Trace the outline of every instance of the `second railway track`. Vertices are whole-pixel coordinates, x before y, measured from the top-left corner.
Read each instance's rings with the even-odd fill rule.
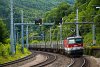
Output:
[[[57,58],[57,56],[51,53],[44,52],[40,51],[34,51],[37,53],[47,56],[47,60],[38,64],[31,66],[32,67],[42,67],[54,62]]]
[[[87,62],[86,58],[84,57],[80,57],[78,58],[71,58],[71,63],[66,67],[89,67],[86,62]]]

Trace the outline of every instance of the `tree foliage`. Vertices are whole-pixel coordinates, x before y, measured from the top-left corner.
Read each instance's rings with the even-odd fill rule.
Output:
[[[58,4],[60,5],[50,11],[48,11],[45,15],[44,23],[45,21],[50,22],[48,21],[52,22],[55,22],[55,24],[59,24],[61,18],[65,17],[63,16],[68,16],[69,13],[71,13],[70,5],[68,3],[64,3],[64,2],[60,4]]]
[[[4,43],[8,35],[7,29],[6,26],[2,20],[0,20],[0,42]]]

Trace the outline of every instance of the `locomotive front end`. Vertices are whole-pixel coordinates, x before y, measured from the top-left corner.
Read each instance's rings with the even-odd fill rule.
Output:
[[[70,55],[83,55],[83,48],[84,50],[83,45],[83,38],[79,36],[80,37],[68,37],[68,38],[64,40],[64,44],[65,52]]]

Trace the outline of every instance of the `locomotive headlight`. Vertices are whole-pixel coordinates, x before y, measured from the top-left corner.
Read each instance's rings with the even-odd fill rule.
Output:
[[[68,48],[68,51],[71,51],[72,49],[73,48]]]

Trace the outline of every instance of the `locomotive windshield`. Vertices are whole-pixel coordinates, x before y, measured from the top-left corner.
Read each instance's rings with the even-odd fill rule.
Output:
[[[76,41],[74,42],[79,43],[83,43],[83,39],[79,38],[78,38],[74,40]]]
[[[71,39],[68,40],[69,44],[79,43],[83,43],[83,42],[82,38],[76,38],[74,39],[75,38]]]
[[[69,39],[69,44],[74,44],[75,43],[75,39]]]

